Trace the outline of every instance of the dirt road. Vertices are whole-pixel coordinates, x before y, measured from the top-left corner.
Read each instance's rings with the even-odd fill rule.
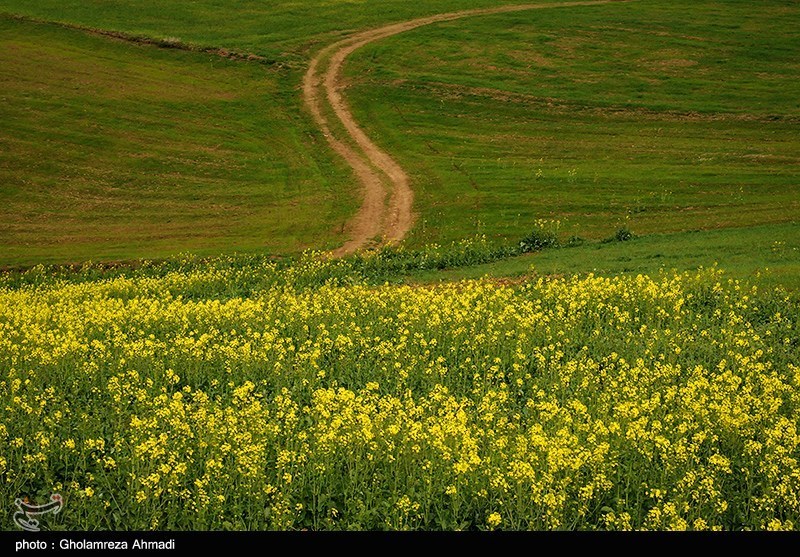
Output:
[[[361,32],[326,47],[312,60],[304,78],[303,93],[306,104],[330,145],[351,166],[363,189],[363,202],[357,214],[347,225],[348,241],[332,254],[336,256],[346,255],[374,243],[378,245],[401,241],[410,230],[414,222],[413,204],[414,196],[409,176],[392,157],[373,142],[356,122],[342,93],[343,87],[342,71],[345,61],[353,52],[375,41],[431,24],[476,16],[539,9],[599,5],[634,0],[594,0],[586,1],[512,5],[492,8],[468,10],[435,15],[389,25]],[[344,137],[338,137],[331,128],[330,119],[333,115],[344,129]],[[388,205],[385,199],[389,193]]]

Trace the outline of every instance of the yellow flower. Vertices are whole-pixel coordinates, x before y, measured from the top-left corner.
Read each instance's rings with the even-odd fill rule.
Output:
[[[487,518],[487,524],[490,529],[495,529],[501,524],[502,520],[501,515],[497,512],[492,512]]]

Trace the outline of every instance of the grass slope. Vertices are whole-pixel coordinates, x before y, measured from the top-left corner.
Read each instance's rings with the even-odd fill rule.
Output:
[[[164,2],[157,0],[41,0],[34,2],[23,0],[0,0],[0,12],[16,13],[38,18],[130,33],[155,38],[177,38],[191,44],[231,48],[249,51],[265,56],[285,66],[304,66],[314,49],[326,45],[344,34],[386,23],[451,11],[520,3],[514,0],[429,0],[423,3],[416,3],[405,0],[284,0],[238,0],[234,2],[219,0],[198,0],[190,2]]]
[[[357,204],[347,171],[320,147],[324,143],[299,110],[285,76],[263,65],[234,62],[213,56],[129,44],[56,27],[0,18],[0,97],[0,265],[165,256],[179,252],[218,253],[231,249],[288,252],[310,247],[333,246],[341,237],[341,227]]]
[[[359,203],[352,175],[325,145],[304,110],[298,88],[306,63],[314,49],[349,31],[424,14],[498,3],[485,1],[434,1],[421,6],[397,0],[367,4],[343,1],[222,3],[210,0],[166,4],[152,1],[27,2],[0,0],[0,12],[196,45],[232,48],[265,56],[261,64],[231,64],[213,56],[135,46],[43,25],[1,18],[2,99],[0,137],[0,266],[72,261],[159,258],[185,251],[204,254],[235,250],[291,253],[307,247],[330,248],[343,243],[343,226]]]
[[[413,238],[418,242],[448,241],[480,231],[494,237],[519,238],[536,218],[561,219],[563,232],[602,239],[623,223],[642,233],[748,226],[793,221],[800,210],[800,184],[796,175],[800,159],[800,81],[798,71],[800,8],[796,2],[763,2],[754,10],[751,2],[649,2],[594,7],[564,8],[472,18],[422,28],[372,45],[355,54],[348,67],[351,83],[347,93],[357,117],[384,148],[395,154],[413,175],[421,218]]]
[[[715,244],[733,247],[739,260],[720,261],[747,274],[774,245],[794,245],[796,239],[798,138],[797,4],[776,0],[753,6],[741,1],[666,2],[646,1],[614,6],[567,8],[471,19],[425,28],[370,46],[350,62],[349,98],[368,130],[413,173],[421,218],[410,243],[445,242],[485,231],[493,240],[517,240],[537,217],[559,218],[563,234],[602,239],[623,223],[640,233],[662,234],[637,245],[654,245],[653,260],[674,231],[731,228],[722,235],[701,236],[694,256],[674,250],[676,268],[690,268],[734,253]],[[9,207],[0,232],[0,264],[159,257],[187,250],[203,253],[264,250],[287,253],[305,246],[326,247],[341,241],[342,222],[356,207],[350,178],[311,129],[296,90],[307,60],[317,48],[350,31],[432,13],[515,2],[440,0],[419,5],[401,1],[238,2],[232,6],[212,0],[164,5],[152,0],[0,2],[1,11],[207,46],[224,46],[266,56],[266,65],[230,64],[209,56],[141,48],[37,26],[35,31],[6,20],[3,40],[18,45],[31,35],[24,51],[5,49],[4,67],[13,68],[5,85],[3,115],[0,194]],[[71,85],[70,55],[79,66],[99,51],[106,61],[83,77],[98,93],[81,94]],[[586,259],[600,269],[617,269],[616,257],[607,245]],[[136,94],[123,98],[98,82],[136,82]],[[159,99],[175,73],[184,97]],[[783,274],[789,278],[799,264],[788,251]],[[41,58],[59,52],[62,63],[42,66]],[[155,74],[143,93],[140,85],[148,71]],[[214,63],[214,85],[203,76]],[[546,257],[566,257],[564,250]]]

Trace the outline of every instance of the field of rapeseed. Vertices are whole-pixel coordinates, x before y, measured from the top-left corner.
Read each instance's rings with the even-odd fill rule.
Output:
[[[17,496],[43,503],[53,492],[64,495],[63,511],[41,518],[44,527],[58,529],[793,529],[800,526],[800,309],[796,301],[778,292],[764,292],[728,279],[717,269],[652,277],[533,279],[507,285],[486,279],[433,286],[378,284],[334,271],[343,264],[309,259],[290,267],[267,262],[237,267],[223,265],[75,280],[65,278],[6,280],[0,290],[0,498],[7,506],[1,528],[14,529],[10,511]]]

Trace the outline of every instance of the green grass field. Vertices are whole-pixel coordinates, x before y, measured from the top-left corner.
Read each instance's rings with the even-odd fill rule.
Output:
[[[422,217],[412,242],[450,241],[477,231],[511,240],[522,236],[535,218],[559,219],[564,233],[602,239],[624,223],[641,234],[762,225],[795,221],[800,213],[800,183],[796,174],[800,158],[800,70],[797,63],[800,8],[796,2],[765,2],[754,10],[751,2],[643,2],[628,4],[553,9],[471,18],[425,27],[371,45],[356,54],[348,68],[352,82],[348,92],[357,117],[388,151],[395,154],[413,175]]]
[[[223,2],[219,0],[200,0],[192,2],[163,2],[156,0],[41,0],[34,3],[24,0],[0,0],[0,12],[19,14],[49,21],[56,21],[93,28],[111,30],[160,39],[177,38],[184,42],[200,46],[224,47],[263,55],[281,66],[303,68],[315,49],[351,32],[391,22],[457,10],[520,3],[513,0],[432,0],[422,3],[411,3],[406,0],[304,0],[300,2],[292,0],[238,0],[234,2]],[[540,3],[552,2],[557,0],[544,0]]]
[[[285,76],[264,65],[230,61],[214,56],[135,45],[61,28],[0,18],[0,53],[2,100],[0,111],[0,265],[162,257],[182,251],[221,253],[229,250],[287,252],[337,243],[342,224],[357,204],[346,170],[320,147],[318,138],[286,89]]]
[[[560,219],[562,234],[599,240],[625,224],[641,235],[726,228],[754,250],[748,256],[758,263],[764,247],[746,239],[753,236],[781,244],[794,243],[800,199],[795,169],[800,161],[797,38],[800,9],[794,2],[770,1],[753,10],[747,1],[662,2],[645,0],[626,4],[542,10],[472,18],[422,28],[374,44],[357,53],[346,68],[351,80],[347,93],[356,115],[377,142],[400,160],[414,180],[419,218],[408,243],[448,242],[482,232],[498,243],[518,240],[538,218]],[[325,146],[302,105],[298,87],[308,60],[319,48],[355,30],[434,13],[515,2],[320,2],[239,2],[230,6],[209,0],[165,6],[155,1],[73,2],[0,0],[0,12],[203,47],[222,47],[264,57],[260,62],[231,62],[209,54],[135,45],[70,29],[3,18],[3,94],[0,163],[1,197],[0,265],[159,258],[178,253],[264,252],[284,254],[341,244],[345,221],[356,210],[358,193],[348,170]],[[701,240],[724,267],[728,250],[714,250],[714,235]],[[694,267],[698,258],[689,256],[679,267]]]
[[[234,7],[211,1],[189,3],[133,2],[18,2],[2,0],[0,12],[206,47],[224,47],[260,55],[267,59],[253,63],[236,63],[211,55],[134,45],[73,30],[0,17],[0,63],[3,67],[0,146],[0,267],[93,260],[119,261],[165,257],[178,253],[217,254],[235,250],[241,252],[295,253],[308,248],[327,248],[342,244],[344,223],[356,211],[358,191],[348,170],[328,150],[302,106],[297,85],[312,50],[351,30],[417,15],[419,9],[397,0],[368,11],[346,2],[318,2],[300,9],[292,2],[238,2]],[[459,8],[459,2],[430,2],[425,13]],[[354,27],[342,30],[341,21],[350,21]]]

